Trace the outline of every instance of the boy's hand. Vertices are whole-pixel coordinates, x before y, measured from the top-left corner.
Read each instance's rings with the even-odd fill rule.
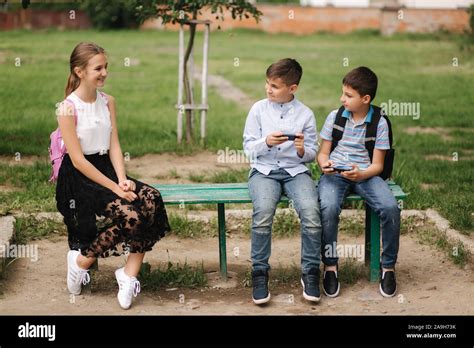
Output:
[[[304,145],[304,134],[302,133],[295,133],[296,137],[294,141],[295,146],[300,157],[303,157],[305,152]]]
[[[328,161],[322,164],[321,169],[322,170],[324,174],[329,175],[334,174],[336,173],[334,169],[334,168],[331,167],[335,164],[334,163],[332,160],[328,160]]]
[[[363,176],[363,172],[359,170],[359,168],[357,165],[353,164],[351,164],[352,170],[343,172],[341,172],[341,175],[350,180],[355,181],[360,181],[364,179]]]
[[[266,138],[266,143],[269,147],[282,144],[288,140],[288,137],[283,137],[282,135],[284,134],[280,131],[275,131],[277,132],[270,133]]]

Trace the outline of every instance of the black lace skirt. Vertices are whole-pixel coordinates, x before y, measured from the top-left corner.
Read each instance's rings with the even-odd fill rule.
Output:
[[[74,168],[70,157],[66,154],[63,160],[58,176],[56,191],[57,208],[63,216],[68,232],[68,240],[70,249],[81,250],[82,255],[92,257],[106,257],[112,255],[117,256],[129,252],[137,252],[142,253],[151,250],[154,244],[164,236],[170,229],[166,212],[162,198],[158,190],[137,180],[127,176],[127,178],[135,182],[137,199],[131,202],[122,199],[110,190],[94,182]],[[102,173],[113,181],[119,183],[108,153],[104,155],[94,154],[84,156],[90,162]]]

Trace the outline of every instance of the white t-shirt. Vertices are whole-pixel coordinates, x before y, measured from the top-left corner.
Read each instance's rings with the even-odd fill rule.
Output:
[[[83,101],[73,92],[66,98],[73,102],[74,104],[77,115],[77,119],[76,132],[84,155],[94,154],[97,153],[104,154],[110,149],[110,139],[112,128],[110,118],[110,113],[107,105],[109,100],[97,90],[97,97],[95,102],[91,103],[87,103]]]

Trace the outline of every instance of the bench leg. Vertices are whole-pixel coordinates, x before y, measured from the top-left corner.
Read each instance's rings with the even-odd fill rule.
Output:
[[[219,250],[220,272],[223,279],[227,280],[227,267],[226,244],[226,239],[225,216],[225,208],[224,203],[218,203],[218,221],[219,243]]]
[[[366,204],[366,214],[365,237],[365,261],[369,266],[369,280],[372,282],[376,282],[379,280],[380,264],[380,220],[376,213]]]

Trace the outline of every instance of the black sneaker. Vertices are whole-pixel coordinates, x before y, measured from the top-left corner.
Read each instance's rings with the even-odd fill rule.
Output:
[[[340,289],[340,284],[338,278],[337,271],[324,271],[323,280],[323,289],[326,296],[331,297],[333,298],[338,296]]]
[[[267,271],[261,270],[252,271],[253,295],[253,302],[258,305],[266,303],[270,300],[270,293],[268,289],[269,277]]]
[[[303,287],[303,296],[306,300],[316,302],[320,301],[320,290],[319,286],[320,270],[317,268],[311,268],[307,274],[303,274],[301,279],[301,283]]]
[[[397,289],[396,285],[396,281],[395,272],[393,271],[389,271],[383,272],[382,270],[382,277],[380,283],[379,289],[382,296],[387,297],[393,297],[395,294]]]

